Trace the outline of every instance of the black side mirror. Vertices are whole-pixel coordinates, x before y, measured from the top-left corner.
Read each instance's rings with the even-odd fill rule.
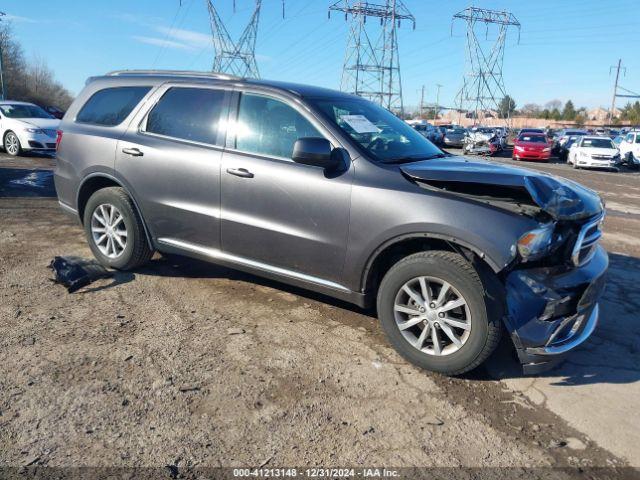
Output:
[[[332,147],[329,141],[323,138],[315,137],[305,137],[297,140],[294,145],[292,160],[297,163],[319,167],[325,169],[334,169],[340,164],[338,156],[333,155]]]

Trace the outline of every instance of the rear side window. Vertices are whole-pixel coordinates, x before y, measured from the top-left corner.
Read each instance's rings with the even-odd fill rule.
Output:
[[[120,124],[132,111],[140,101],[149,91],[151,87],[140,86],[109,88],[98,91],[87,101],[78,114],[76,118],[76,122],[93,124],[105,126],[115,126]]]
[[[180,88],[174,87],[167,91],[151,111],[147,119],[146,132],[184,140],[215,145],[217,141],[220,120],[225,95],[225,91],[221,90],[198,88]]]

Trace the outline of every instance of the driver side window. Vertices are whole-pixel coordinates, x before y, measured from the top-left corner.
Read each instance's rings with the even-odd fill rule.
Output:
[[[307,137],[323,137],[311,123],[293,108],[282,102],[265,96],[252,94],[242,94],[240,104],[237,125],[236,149],[241,151],[269,156],[291,159],[295,142],[300,138]]]

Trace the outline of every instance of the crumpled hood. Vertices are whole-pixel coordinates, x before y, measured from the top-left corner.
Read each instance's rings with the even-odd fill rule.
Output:
[[[418,182],[434,182],[433,186],[454,194],[466,194],[465,186],[474,187],[490,187],[485,190],[491,194],[491,186],[495,186],[496,197],[504,197],[498,190],[520,191],[524,195],[517,197],[520,202],[523,196],[530,197],[531,204],[537,206],[556,220],[574,220],[591,217],[603,211],[602,201],[597,193],[574,182],[536,171],[508,166],[492,162],[458,157],[448,157],[440,159],[428,160],[401,166],[401,170],[407,175]]]

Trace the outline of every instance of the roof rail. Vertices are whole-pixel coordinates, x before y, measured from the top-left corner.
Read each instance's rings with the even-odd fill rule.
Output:
[[[116,70],[118,71],[113,71],[106,74],[108,76],[172,76],[194,77],[227,80],[241,80],[241,77],[231,75],[223,73],[213,72],[187,71],[174,70]]]

